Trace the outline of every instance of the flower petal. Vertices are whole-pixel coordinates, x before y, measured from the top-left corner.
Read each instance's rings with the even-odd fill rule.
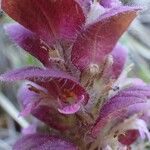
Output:
[[[23,109],[24,114],[22,112],[21,115],[28,115],[30,113],[37,118],[51,127],[55,129],[63,131],[74,127],[75,123],[74,124],[75,119],[74,117],[69,115],[67,117],[65,114],[65,116],[58,112],[57,108],[54,108],[58,105],[55,106],[55,101],[54,101],[49,98],[44,96],[44,93],[46,93],[45,89],[33,83],[29,82],[29,83],[23,85],[20,89],[18,93],[18,98],[22,105],[24,110]],[[31,84],[35,89],[36,87],[39,91],[43,92],[43,95],[41,95],[37,92],[36,94],[33,90],[32,92],[29,87]],[[31,109],[29,109],[30,111],[27,114],[25,110],[29,110],[28,109],[31,105]]]
[[[120,134],[118,138],[118,141],[124,145],[131,145],[136,139],[137,141],[138,136],[139,138],[139,134],[138,130],[129,130],[124,133],[126,134]]]
[[[121,5],[121,4],[120,0],[101,0],[100,3],[101,5],[107,8],[117,7],[117,6]]]
[[[20,4],[20,0],[3,0],[2,3],[2,8],[8,15],[28,29],[36,33],[46,42],[51,42],[52,37],[55,37],[55,40],[64,40],[65,38],[66,42],[74,40],[75,36],[80,29],[85,20],[85,18],[82,10],[78,3],[74,0],[54,0],[56,1],[48,0],[45,1],[41,0],[32,0],[28,1],[26,0],[22,0]]]
[[[59,112],[63,114],[73,114],[79,110],[80,109],[80,105],[82,104],[78,103],[76,104],[72,104],[74,105],[64,107],[60,109],[58,109]]]
[[[127,116],[131,116],[135,114],[136,114],[142,119],[146,122],[148,122],[149,118],[150,120],[149,115],[150,109],[150,105],[149,101],[146,103],[141,103],[143,104],[139,103],[129,107],[127,114]]]
[[[7,25],[6,24],[5,29],[9,36],[11,40],[15,42],[21,47],[28,52],[34,56],[39,60],[45,65],[48,65],[49,63],[49,51],[51,50],[50,47],[49,47],[43,42],[42,41],[37,35],[20,25],[16,23],[14,23],[12,24]]]
[[[28,68],[24,68],[9,72],[4,74],[0,76],[0,80],[3,81],[8,81],[25,80],[29,80],[36,83],[45,88],[49,91],[49,93],[57,99],[60,107],[59,110],[63,109],[62,113],[63,112],[66,111],[65,115],[66,114],[71,114],[79,110],[79,107],[76,107],[74,106],[81,105],[79,106],[87,104],[89,97],[88,93],[86,91],[75,78],[69,75],[64,72],[56,70],[50,69],[44,69],[36,67],[26,67]],[[30,109],[32,106],[28,108]]]
[[[69,142],[67,142],[59,138],[54,137],[49,135],[35,134],[30,134],[32,135],[27,135],[18,140],[15,144],[13,148],[13,150],[27,150],[31,149],[42,150],[57,150],[55,149],[62,150],[78,150],[78,148],[71,143]]]
[[[23,106],[24,110],[19,114],[25,116],[26,116],[30,114],[30,112],[31,114],[33,110],[37,108],[37,107],[43,98],[44,101],[44,96],[42,97],[43,96],[39,93],[47,93],[47,90],[44,88],[34,83],[30,82],[29,82],[25,84],[23,84],[23,85],[19,90],[18,94],[18,98],[21,102]],[[37,89],[37,91],[35,91],[31,90],[31,86]]]
[[[72,50],[72,54],[71,58],[73,63],[78,69],[82,70],[89,67],[91,63],[92,64],[98,64],[98,66],[100,62],[102,62],[106,55],[112,51],[118,40],[125,31],[129,25],[137,15],[137,11],[140,9],[137,7],[132,7],[124,6],[116,8],[115,8],[102,15],[96,22],[91,25],[90,25],[84,30],[82,32],[78,37],[74,45]]]
[[[139,85],[140,84],[136,85],[135,85],[125,89],[124,91],[127,93],[128,92],[132,92],[133,93],[134,92],[138,94],[141,94],[147,97],[148,98],[150,98],[150,85],[141,85],[143,84]],[[137,84],[137,83],[136,82],[136,84]]]
[[[113,50],[111,54],[112,54],[113,58],[112,73],[113,74],[111,74],[114,79],[117,79],[123,70],[127,57],[127,52],[126,48],[119,44],[113,49]]]
[[[150,134],[147,127],[146,123],[142,119],[138,119],[135,115],[133,116],[129,116],[129,118],[124,120],[124,121],[120,123],[116,126],[115,125],[116,130],[120,131],[127,132],[129,131],[129,134],[126,135],[127,137],[124,136],[120,142],[123,142],[123,144],[128,145],[132,144],[137,138],[138,136],[142,136],[141,137],[143,140],[147,138],[149,139],[150,138]],[[131,132],[131,136],[134,136],[132,135],[133,133],[131,131],[134,130],[139,133],[135,133],[139,135],[136,135],[136,137],[133,137],[133,140],[132,137],[130,137],[130,132]],[[126,138],[130,138],[128,140],[130,139],[131,140],[130,142],[126,140],[128,139]],[[124,138],[124,142],[123,140]],[[119,136],[118,137],[119,139]]]
[[[105,103],[101,109],[99,118],[98,118],[96,123],[93,129],[92,130],[93,135],[99,134],[101,129],[110,121],[112,122],[113,121],[118,119],[116,118],[123,118],[124,115],[125,117],[129,106],[140,103],[146,103],[147,101],[146,97],[138,92],[134,93],[128,93],[126,94],[123,89],[118,95],[116,95],[110,99]],[[123,93],[125,94],[122,94]]]
[[[34,67],[30,66],[32,67],[27,67],[19,69],[12,71],[6,73],[1,75],[0,78],[1,81],[14,82],[12,81],[23,80],[33,80],[41,82],[43,82],[41,81],[45,82],[49,80],[49,82],[51,78],[61,78],[73,80],[77,80],[75,78],[62,71],[51,69],[45,69],[37,67]]]

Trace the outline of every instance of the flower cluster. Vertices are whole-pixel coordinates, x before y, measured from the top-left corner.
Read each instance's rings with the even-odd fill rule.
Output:
[[[51,129],[50,134],[44,134],[38,132],[33,134],[32,131],[18,140],[14,146],[13,150],[27,150],[31,149],[44,150],[75,150],[79,149],[84,150],[93,150],[100,149],[104,150],[119,149],[128,149],[140,137],[143,139],[150,139],[149,132],[146,125],[149,115],[148,110],[150,107],[148,100],[150,96],[150,86],[145,84],[141,79],[130,79],[126,77],[124,68],[127,57],[127,52],[126,48],[117,42],[122,35],[136,16],[140,9],[139,7],[123,6],[119,0],[101,0],[99,1],[85,0],[9,0],[2,0],[2,10],[18,23],[13,23],[5,26],[5,29],[11,40],[38,59],[41,63],[43,67],[36,67],[32,66],[19,69],[5,73],[0,76],[0,80],[9,82],[20,80],[28,80],[20,89],[18,97],[23,107],[21,115],[25,116],[31,114],[47,125]]]

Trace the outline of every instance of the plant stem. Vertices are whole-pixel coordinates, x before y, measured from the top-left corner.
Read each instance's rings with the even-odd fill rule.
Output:
[[[27,120],[23,117],[21,115],[19,118],[19,112],[15,107],[10,101],[4,94],[0,93],[0,104],[3,109],[18,123],[22,128],[25,128],[29,126],[29,124]]]

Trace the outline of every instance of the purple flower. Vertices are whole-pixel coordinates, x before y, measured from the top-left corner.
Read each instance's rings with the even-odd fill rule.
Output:
[[[6,81],[29,80],[21,88],[19,92],[18,97],[22,104],[24,109],[20,115],[26,115],[31,114],[48,125],[52,128],[58,130],[62,138],[67,139],[75,144],[81,149],[92,149],[101,148],[105,149],[111,147],[113,148],[112,141],[115,140],[115,148],[119,146],[127,146],[133,143],[139,135],[146,135],[149,139],[149,134],[143,116],[139,116],[137,110],[141,110],[143,114],[145,109],[141,109],[139,104],[147,106],[149,96],[150,88],[144,84],[139,86],[135,85],[120,91],[109,98],[110,93],[113,89],[114,82],[119,78],[124,68],[127,56],[127,51],[122,45],[117,43],[119,39],[136,16],[140,8],[136,7],[124,6],[117,0],[94,2],[90,0],[29,0],[2,0],[2,9],[13,19],[18,23],[6,25],[5,29],[11,39],[21,47],[39,60],[43,65],[43,67],[27,67],[6,73],[0,76],[0,81]],[[69,149],[71,150],[76,149],[73,145],[53,136],[41,135],[35,134],[24,137],[15,144],[14,150],[22,149],[27,150],[34,146],[37,149],[57,149]],[[131,121],[128,127],[124,126]],[[64,131],[62,136],[60,133]],[[133,138],[130,137],[134,134]]]
[[[105,141],[103,142],[108,144],[109,143],[113,142],[110,140],[116,140],[118,139],[122,144],[129,145],[133,143],[137,138],[139,135],[143,138],[147,137],[149,140],[150,136],[150,135],[146,125],[146,121],[144,117],[144,115],[148,117],[146,113],[148,113],[148,109],[150,108],[150,104],[148,100],[150,96],[150,87],[145,85],[131,85],[133,86],[124,89],[120,91],[108,100],[102,107],[100,111],[99,116],[93,128],[92,127],[92,132],[93,136],[97,136],[101,142],[101,140],[106,140],[107,138],[107,142]],[[133,133],[133,139],[129,138]]]

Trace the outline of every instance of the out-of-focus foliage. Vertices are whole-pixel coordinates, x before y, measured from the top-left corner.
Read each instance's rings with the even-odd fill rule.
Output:
[[[143,4],[144,11],[141,14],[138,19],[135,20],[129,30],[129,31],[124,37],[125,44],[129,47],[129,53],[131,61],[133,62],[135,66],[132,72],[132,75],[141,77],[141,78],[147,82],[150,82],[150,37],[149,39],[150,33],[150,1],[148,0],[144,1],[137,1],[133,2],[140,5]],[[128,42],[129,41],[131,42]]]
[[[6,113],[7,108],[9,108],[9,107],[6,100],[10,100],[9,104],[13,104],[15,107],[19,109],[19,105],[16,98],[17,94],[18,85],[17,84],[13,89],[14,85],[1,83],[0,86],[0,150],[11,150],[11,145],[15,142],[17,137],[18,137],[18,132],[20,129],[20,128],[16,122]],[[1,10],[0,13],[0,74],[11,69],[20,67],[26,64],[26,57],[24,57],[25,54],[20,52],[19,48],[16,47],[8,38],[4,31],[3,25],[7,22],[11,21],[3,15],[5,14],[3,14]],[[11,115],[15,115],[13,113],[13,111]],[[19,116],[13,116],[17,118]],[[7,95],[7,97],[4,96]]]

